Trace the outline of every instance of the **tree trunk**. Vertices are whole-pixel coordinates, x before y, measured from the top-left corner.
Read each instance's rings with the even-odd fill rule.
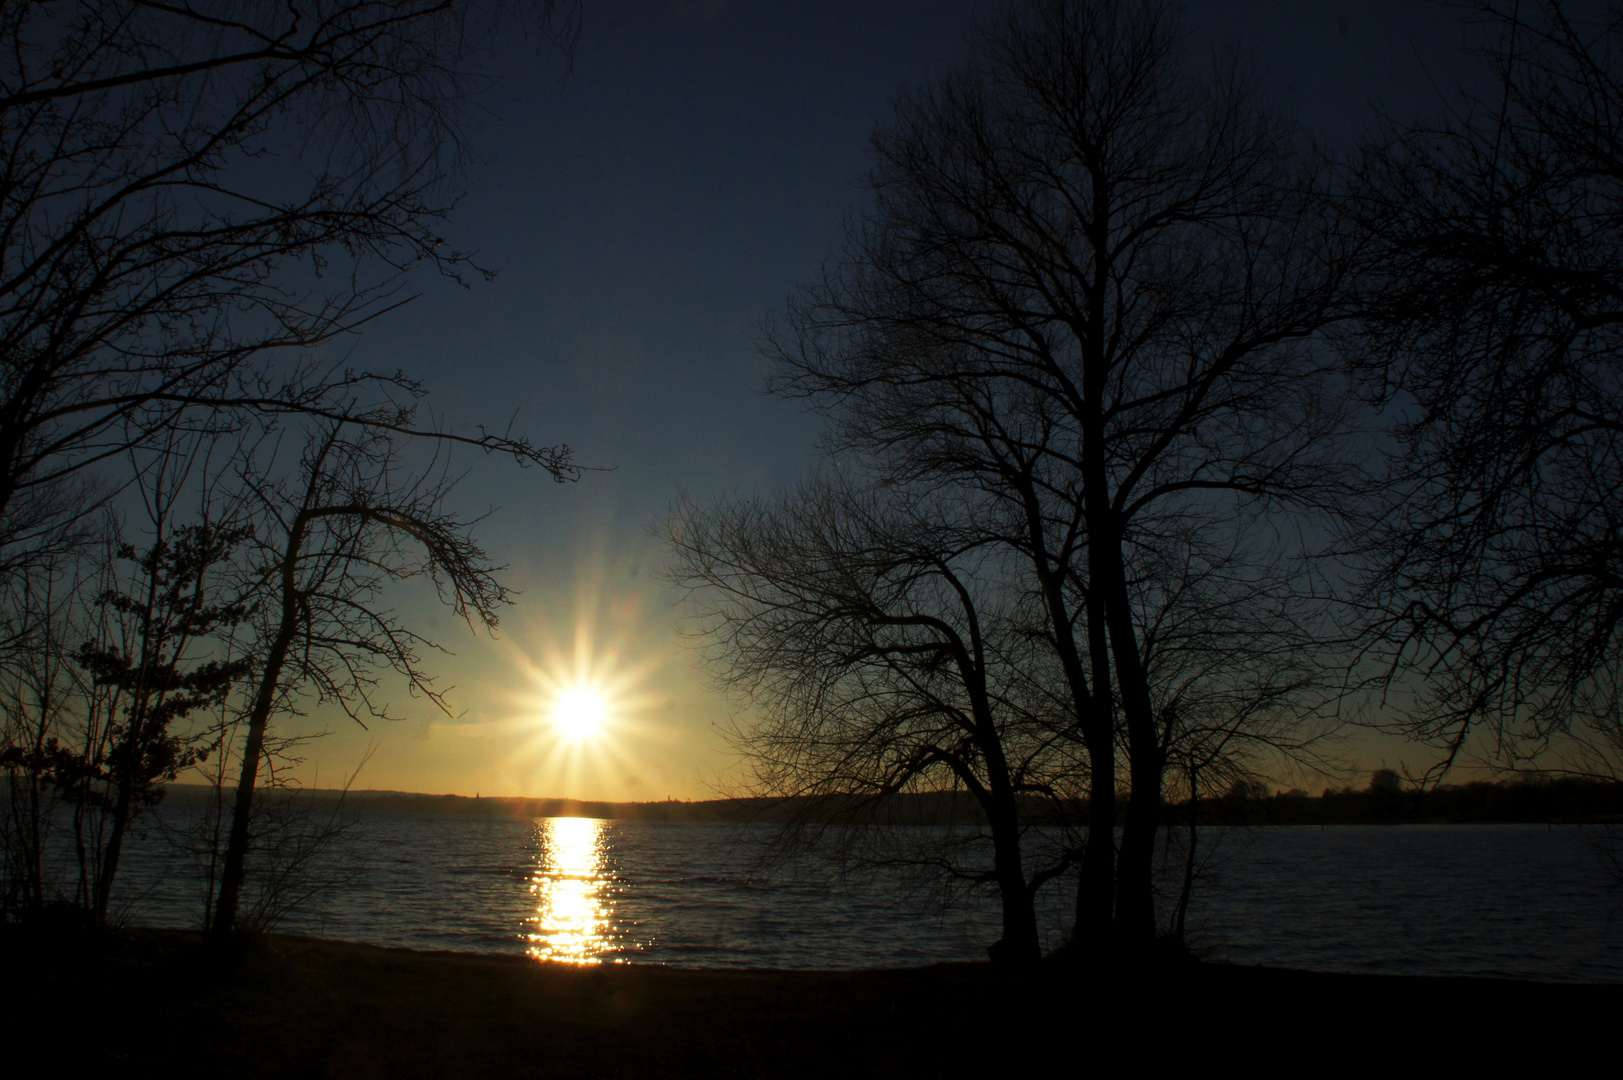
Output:
[[[1091,774],[1088,801],[1088,835],[1079,882],[1073,941],[1090,949],[1105,949],[1113,934],[1117,851],[1115,842],[1116,792],[1114,714],[1102,598],[1097,590],[1090,590],[1087,603],[1090,661],[1093,673],[1093,706],[1083,732],[1089,755]]]
[[[1095,739],[1089,739],[1093,767],[1087,809],[1088,819],[1087,836],[1078,886],[1072,941],[1089,949],[1105,948],[1112,934],[1116,870],[1114,749],[1107,737],[1102,748],[1093,745]]]
[[[250,820],[259,760],[263,750],[268,708],[262,716],[256,702],[255,711],[251,719],[236,791],[232,822],[222,873],[219,893],[210,927],[211,938],[218,940],[228,937],[234,925],[245,875]],[[264,697],[264,683],[259,696]]]
[[[122,845],[131,807],[131,785],[126,782],[119,784],[113,810],[110,834],[104,852],[95,891],[94,915],[97,925],[105,924],[113,883],[121,856]]]
[[[1040,583],[1055,649],[1067,682],[1076,721],[1088,757],[1091,782],[1088,801],[1088,836],[1079,876],[1072,941],[1097,946],[1110,936],[1115,868],[1114,832],[1114,750],[1108,669],[1102,672],[1095,657],[1092,687],[1074,638],[1072,613],[1066,602],[1064,574],[1048,551],[1040,505],[1028,475],[1020,475],[1018,479],[1035,573]],[[1098,605],[1090,593],[1088,608],[1092,635],[1092,617]]]
[[[1161,810],[1162,756],[1147,675],[1140,658],[1122,551],[1122,537],[1116,512],[1100,492],[1099,507],[1089,514],[1091,587],[1102,591],[1104,618],[1121,707],[1126,723],[1130,793],[1116,872],[1115,930],[1120,944],[1130,949],[1149,946],[1156,931],[1153,882],[1154,848]]]
[[[1011,797],[1006,806],[999,807],[991,817],[994,848],[994,866],[1002,904],[1002,937],[987,950],[994,963],[1012,966],[1030,966],[1040,961],[1041,955],[1032,891],[1026,880],[1021,857],[1019,827]]]
[[[280,627],[266,660],[249,720],[249,728],[235,796],[233,815],[214,913],[209,928],[210,937],[217,942],[228,938],[234,927],[246,870],[246,856],[255,786],[269,718],[276,698],[280,677],[296,630],[299,610],[299,598],[293,586],[294,559],[301,544],[303,517],[295,525],[283,563],[283,604]]]
[[[1154,727],[1147,686],[1140,669],[1136,695],[1128,686],[1130,678],[1123,678],[1124,711],[1127,717],[1130,790],[1117,869],[1116,926],[1120,942],[1130,949],[1151,945],[1156,932],[1154,894],[1154,849],[1161,811],[1162,751]],[[1117,656],[1118,672],[1124,663],[1119,650]]]
[[[1033,892],[1026,879],[1021,847],[1022,843],[1016,794],[1000,738],[993,723],[982,668],[977,664],[964,680],[971,697],[976,718],[975,742],[985,762],[987,780],[983,802],[994,845],[994,873],[999,887],[1003,918],[1003,936],[987,950],[994,963],[1015,966],[1035,965],[1042,958],[1036,923]],[[977,653],[980,639],[976,633]]]
[[[146,685],[146,664],[144,660],[142,677],[127,717],[127,726],[122,745],[116,748],[113,774],[116,791],[111,820],[111,829],[103,854],[95,891],[94,916],[97,924],[105,924],[113,885],[121,857],[122,847],[133,808],[134,789],[139,768],[147,707],[144,696]]]

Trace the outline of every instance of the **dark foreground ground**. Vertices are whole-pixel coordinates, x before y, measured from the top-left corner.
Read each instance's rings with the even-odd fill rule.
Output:
[[[1173,1068],[1190,1075],[1350,1072],[1374,1074],[1524,1056],[1573,1062],[1599,1047],[1615,1065],[1623,986],[1571,986],[1488,980],[1335,975],[1193,963],[1114,976],[1103,989],[1091,988],[1079,970],[1057,967],[1016,975],[973,964],[851,972],[772,972],[691,970],[629,965],[578,968],[471,954],[416,952],[284,936],[247,939],[226,959],[205,951],[196,934],[128,930],[113,938],[0,936],[0,1047],[8,1075],[291,1077],[1094,1076],[1157,1074]]]

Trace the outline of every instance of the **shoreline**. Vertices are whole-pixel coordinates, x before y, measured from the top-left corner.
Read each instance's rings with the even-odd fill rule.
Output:
[[[903,793],[880,805],[865,801],[751,798],[622,802],[576,799],[417,793],[386,790],[309,789],[274,792],[266,797],[359,815],[414,815],[454,818],[534,820],[555,817],[584,817],[604,820],[681,823],[777,824],[810,822],[907,826],[977,826],[983,819],[977,803],[963,792]],[[1579,824],[1609,826],[1623,825],[1623,784],[1569,779],[1542,779],[1510,782],[1479,781],[1397,792],[1329,790],[1316,797],[1295,789],[1258,798],[1219,797],[1200,803],[1199,820],[1201,827],[1441,824]],[[1051,804],[1034,799],[1022,808],[1022,819],[1032,825],[1076,824],[1086,818],[1082,803]],[[232,789],[175,783],[166,787],[165,804],[175,807],[201,807],[227,800]],[[1167,805],[1165,825],[1178,828],[1187,823],[1189,807],[1180,803]]]
[[[958,1076],[980,1067],[1078,1071],[1076,1036],[1087,1028],[1121,1034],[1168,1021],[1154,1060],[1199,1057],[1236,1037],[1264,1040],[1255,1049],[1335,1050],[1317,1039],[1330,1015],[1387,1029],[1368,1034],[1397,1040],[1400,1029],[1494,1031],[1495,1018],[1560,1024],[1565,1032],[1582,1016],[1615,1017],[1623,1003],[1623,984],[1548,983],[1476,977],[1348,974],[1190,962],[1095,973],[1055,963],[1012,973],[983,962],[850,970],[680,968],[630,963],[579,966],[490,954],[415,950],[275,934],[244,936],[227,962],[204,948],[198,932],[132,928],[104,936],[32,935],[11,927],[0,939],[7,970],[30,975],[7,980],[0,1004],[12,1037],[42,1033],[64,1019],[82,993],[109,1007],[93,1053],[136,1074],[263,1076]],[[1609,1020],[1592,1031],[1597,1040],[1612,1027]]]

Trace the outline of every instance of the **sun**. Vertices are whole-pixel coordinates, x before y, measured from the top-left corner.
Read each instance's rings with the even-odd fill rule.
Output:
[[[593,686],[575,686],[562,692],[555,701],[551,715],[552,723],[561,735],[573,740],[589,740],[601,735],[608,721],[609,711],[605,695]]]

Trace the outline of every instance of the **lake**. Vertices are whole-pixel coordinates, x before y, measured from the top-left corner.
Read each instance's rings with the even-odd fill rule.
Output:
[[[357,833],[317,862],[311,878],[326,885],[281,920],[278,930],[391,946],[510,953],[581,962],[623,961],[717,967],[847,968],[979,959],[998,932],[995,896],[966,890],[947,894],[894,866],[858,865],[842,873],[825,858],[767,862],[777,827],[563,818],[527,820],[377,814],[360,817]],[[1623,890],[1597,857],[1597,832],[1581,826],[1459,826],[1285,827],[1230,831],[1221,837],[1216,864],[1198,889],[1189,917],[1191,942],[1217,959],[1334,971],[1503,976],[1546,980],[1623,982]],[[118,894],[125,918],[148,925],[199,926],[201,901],[194,862],[154,828],[131,850]],[[1053,887],[1040,904],[1048,948],[1062,942],[1071,895]],[[900,844],[929,835],[902,830],[891,837]],[[185,825],[172,812],[165,819],[173,836]]]

